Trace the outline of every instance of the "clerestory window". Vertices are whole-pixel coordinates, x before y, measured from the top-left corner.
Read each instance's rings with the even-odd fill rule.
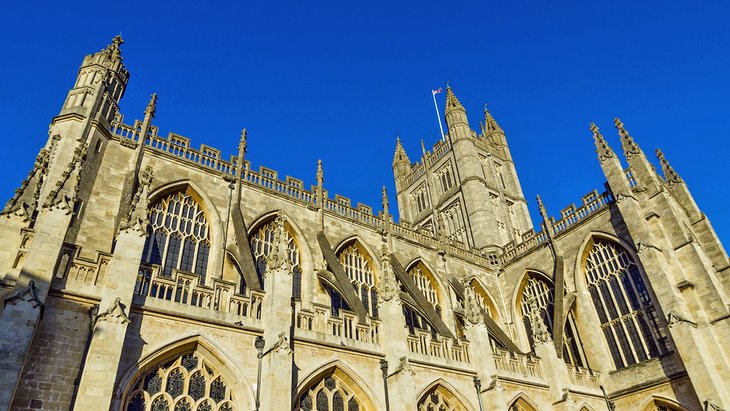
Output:
[[[350,280],[355,291],[361,299],[363,305],[370,315],[374,317],[378,317],[378,292],[372,262],[367,254],[357,242],[354,242],[341,251],[338,256],[341,264]]]

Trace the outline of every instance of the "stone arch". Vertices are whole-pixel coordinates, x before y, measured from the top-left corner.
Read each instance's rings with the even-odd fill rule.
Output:
[[[327,389],[328,391],[340,391],[340,387],[344,388],[351,397],[345,398],[345,406],[349,400],[353,398],[358,402],[358,411],[375,411],[383,408],[381,404],[375,400],[378,398],[364,381],[348,366],[340,360],[333,360],[323,364],[318,367],[299,383],[292,401],[294,411],[304,410],[300,405],[305,396],[309,395],[313,389]],[[319,386],[326,384],[332,386],[326,378],[332,378],[335,382],[335,386],[332,390]],[[312,393],[316,396],[318,393]],[[330,393],[334,396],[334,392]]]
[[[125,411],[127,403],[131,398],[130,396],[141,379],[157,367],[170,362],[180,361],[181,357],[191,353],[200,358],[214,371],[229,391],[231,405],[243,406],[242,411],[254,408],[254,396],[250,383],[237,367],[231,364],[237,364],[222,349],[201,334],[192,334],[159,347],[148,354],[142,357],[125,371],[118,383],[113,400],[112,410]],[[171,401],[170,396],[166,394],[166,398]],[[213,381],[208,381],[209,385]]]
[[[645,271],[636,249],[625,240],[612,234],[599,231],[590,231],[582,243],[575,262],[575,281],[576,289],[581,290],[585,305],[592,322],[603,330],[609,330],[598,342],[610,360],[604,364],[610,369],[620,369],[649,358],[657,357],[670,350],[669,342],[671,338],[667,330],[667,324],[650,281]],[[595,247],[603,247],[603,251],[592,255],[602,262],[596,266],[611,267],[611,269],[594,270],[593,274],[589,274],[589,260]],[[603,294],[603,284],[609,284],[607,291],[611,296],[608,301]],[[598,272],[602,274],[590,280],[589,275],[596,276]],[[617,332],[615,326],[623,329]],[[607,260],[615,263],[606,264]],[[610,311],[613,306],[615,312]]]
[[[417,411],[426,411],[428,405],[434,405],[434,409],[442,410],[435,405],[443,405],[450,408],[442,408],[451,411],[467,411],[475,409],[473,405],[457,390],[453,386],[443,379],[439,378],[428,385],[417,394]]]
[[[181,192],[192,197],[195,202],[199,205],[205,216],[209,226],[210,244],[207,267],[207,273],[206,278],[212,278],[215,274],[220,272],[223,256],[217,252],[223,240],[223,222],[217,208],[211,200],[195,182],[188,179],[184,179],[161,184],[151,191],[148,197],[148,201],[149,207],[153,207],[166,196],[177,192]]]
[[[640,408],[643,411],[655,411],[659,410],[664,411],[689,411],[689,409],[683,406],[675,400],[663,396],[653,395],[645,401],[644,407]],[[659,408],[659,406],[663,407],[665,408]]]
[[[587,403],[584,403],[580,406],[579,411],[596,411],[594,408]]]
[[[508,411],[539,411],[537,404],[524,393],[519,393],[509,402],[510,406],[509,405]]]
[[[417,257],[405,266],[406,273],[410,273],[413,268],[419,265],[426,270],[426,275],[433,284],[434,289],[436,296],[437,306],[433,307],[438,311],[443,310],[447,302],[448,297],[446,293],[448,291],[438,277],[435,270],[421,257]],[[432,303],[433,303],[426,294],[423,296]],[[420,288],[419,284],[416,284]]]

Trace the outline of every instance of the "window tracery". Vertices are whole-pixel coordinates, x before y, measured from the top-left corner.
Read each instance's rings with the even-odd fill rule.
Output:
[[[418,403],[417,411],[466,411],[466,408],[449,392],[441,386],[439,385],[425,393]]]
[[[250,240],[252,251],[256,264],[257,274],[262,285],[265,284],[263,280],[266,269],[266,260],[269,256],[273,248],[274,235],[276,227],[275,220],[271,220],[261,225],[251,236]],[[289,227],[285,225],[285,230],[287,235],[288,253],[292,269],[293,297],[297,298],[301,298],[301,281],[302,269],[300,261],[300,254],[296,243]],[[242,278],[241,293],[244,293],[246,286]]]
[[[193,352],[180,355],[175,358],[154,367],[135,381],[125,402],[125,411],[235,411],[235,407],[229,387],[223,380],[222,376],[216,372],[208,362]]]
[[[427,185],[423,183],[415,189],[412,193],[413,201],[416,207],[416,212],[419,213],[430,207],[430,202]]]
[[[662,354],[668,351],[667,339],[637,265],[624,248],[613,242],[598,240],[593,244],[585,262],[585,273],[589,292],[600,321],[602,330],[617,370]]]
[[[142,259],[144,263],[161,265],[163,276],[171,276],[174,269],[198,274],[201,278],[201,283],[204,283],[210,251],[210,240],[209,225],[204,212],[199,204],[189,192],[177,191],[158,200],[149,210],[148,236],[146,241]]]
[[[437,312],[441,311],[439,303],[438,296],[434,283],[435,281],[430,273],[423,264],[419,262],[409,269],[408,273],[412,278],[416,285],[423,295],[432,305]]]
[[[348,386],[338,371],[333,371],[321,379],[310,386],[310,388],[300,395],[295,404],[295,411],[366,411],[362,400],[357,397],[354,387]]]
[[[442,211],[442,215],[444,220],[449,240],[464,243],[466,242],[466,231],[460,202],[457,200]]]
[[[343,267],[355,290],[369,314],[374,317],[378,317],[378,293],[372,261],[366,253],[357,242],[354,242],[342,250],[341,250],[338,256],[341,264]]]
[[[536,275],[530,275],[524,288],[521,298],[521,310],[525,327],[530,344],[534,349],[534,344],[529,316],[530,310],[529,300],[533,299],[541,317],[552,337],[553,329],[554,299],[554,290],[552,285]],[[579,336],[573,313],[570,311],[567,315],[566,322],[563,331],[563,360],[567,363],[576,366],[582,367],[586,364],[584,356],[580,346]]]

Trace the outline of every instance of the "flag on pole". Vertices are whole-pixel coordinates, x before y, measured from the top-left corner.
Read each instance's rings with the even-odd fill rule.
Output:
[[[433,95],[438,94],[442,92],[442,88],[437,88],[439,89],[432,90],[432,93]]]

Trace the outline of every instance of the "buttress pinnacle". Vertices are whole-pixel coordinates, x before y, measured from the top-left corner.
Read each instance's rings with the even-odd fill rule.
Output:
[[[635,155],[641,154],[641,151],[639,147],[624,127],[624,125],[619,118],[614,118],[614,124],[618,131],[621,141],[622,149],[626,158],[629,159]]]
[[[656,155],[659,159],[663,174],[667,182],[671,185],[679,184],[684,183],[682,179],[665,158],[663,153],[660,149],[656,149]]]
[[[153,93],[144,112],[145,114],[149,114],[150,116],[154,118],[156,114],[156,112],[157,102],[158,98],[156,93]]]
[[[607,159],[615,157],[615,155],[613,151],[601,133],[600,133],[599,129],[595,123],[591,123],[590,128],[593,134],[596,151],[598,155],[599,161],[602,163]]]
[[[496,121],[487,108],[486,103],[484,106],[484,130],[487,134],[494,132],[504,133],[503,129],[500,126]]]

